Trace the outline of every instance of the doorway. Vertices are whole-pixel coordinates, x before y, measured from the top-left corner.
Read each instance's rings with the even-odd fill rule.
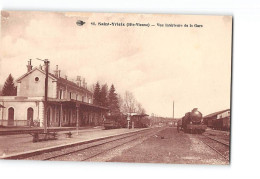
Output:
[[[33,107],[32,109],[31,107],[27,109],[27,123],[29,126],[33,126],[33,112],[34,114]]]
[[[13,126],[14,124],[14,108],[10,107],[8,110],[8,126]]]

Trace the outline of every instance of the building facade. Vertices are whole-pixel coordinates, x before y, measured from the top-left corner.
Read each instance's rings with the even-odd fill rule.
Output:
[[[104,107],[98,106],[93,104],[93,94],[88,90],[84,79],[78,76],[75,82],[69,80],[60,76],[60,71],[57,65],[54,73],[48,73],[48,99],[45,106],[45,81],[46,73],[45,66],[41,66],[32,68],[31,61],[29,61],[27,67],[27,72],[16,80],[17,84],[17,96],[0,96],[0,104],[5,107],[0,108],[0,125],[7,126],[43,126],[45,117],[47,120],[47,126],[50,127],[76,126],[77,122],[79,126],[96,125],[101,125],[103,122],[104,116],[108,109]]]
[[[230,128],[230,109],[226,109],[226,110],[219,111],[205,116],[203,118],[204,123],[209,127],[214,128],[217,122],[221,122],[222,124],[223,125],[228,127],[226,128]]]
[[[230,118],[230,110],[228,110],[223,112],[222,112],[217,115],[217,119],[228,118]]]

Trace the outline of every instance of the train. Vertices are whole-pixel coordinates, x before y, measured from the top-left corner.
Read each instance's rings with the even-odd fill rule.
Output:
[[[224,118],[209,120],[207,122],[207,126],[210,128],[217,130],[230,131],[230,117],[226,117]]]
[[[202,134],[206,129],[207,127],[208,126],[203,123],[202,113],[196,108],[194,108],[191,112],[187,112],[183,118],[177,122],[177,127],[178,133],[181,130],[185,132],[186,133],[195,133]]]
[[[104,124],[104,128],[107,129],[125,128],[129,127],[130,128],[146,128],[150,126],[150,120],[146,117],[149,115],[145,114],[139,114],[133,113],[131,114],[123,114],[106,116],[105,119]]]
[[[113,129],[120,128],[124,125],[122,121],[122,116],[120,115],[112,115],[114,116],[108,115],[110,116],[106,116],[104,122],[104,128],[107,129]]]

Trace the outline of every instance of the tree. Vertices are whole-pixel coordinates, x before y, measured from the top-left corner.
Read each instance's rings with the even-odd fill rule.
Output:
[[[108,107],[108,98],[107,100],[108,96],[108,88],[107,84],[106,84],[102,85],[102,87],[100,93],[100,105],[106,107]]]
[[[136,100],[134,96],[131,92],[127,91],[124,93],[124,97],[123,101],[124,99],[123,105],[123,109],[125,113],[132,113],[136,112]]]
[[[140,114],[145,114],[145,110],[142,106],[141,103],[137,103],[137,111],[136,112]]]
[[[141,103],[138,102],[135,98],[133,94],[134,93],[132,93],[128,91],[126,91],[123,98],[121,98],[121,100],[120,104],[121,110],[123,113],[132,113],[145,114],[145,110],[142,106]]]
[[[119,93],[118,95],[118,103],[120,111],[120,112],[124,113],[124,101],[121,95]]]
[[[111,113],[111,115],[119,115],[120,113],[119,103],[118,100],[117,93],[115,93],[115,88],[113,84],[112,84],[109,91],[108,98],[108,106]]]
[[[100,86],[98,81],[95,86],[93,97],[94,99],[93,98],[93,103],[96,105],[100,105]]]
[[[16,96],[17,94],[17,89],[14,84],[14,80],[11,74],[9,74],[9,75],[5,82],[4,86],[2,90],[2,95],[5,96]]]

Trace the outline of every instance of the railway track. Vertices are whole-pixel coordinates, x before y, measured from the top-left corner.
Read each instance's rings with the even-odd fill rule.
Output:
[[[227,141],[221,140],[211,137],[210,137],[206,135],[202,135],[204,136],[205,136],[205,137],[217,142],[229,147],[229,142]]]
[[[206,135],[201,135],[203,136],[199,137],[199,140],[213,150],[219,154],[223,158],[228,161],[230,160],[229,153],[230,155],[230,147],[229,143],[222,141],[219,140],[215,138],[210,137]]]
[[[119,147],[139,139],[140,138],[151,135],[158,132],[159,131],[163,129],[155,128],[157,129],[148,129],[140,131],[124,134],[113,136],[103,138],[94,140],[65,147],[61,148],[53,148],[52,150],[40,152],[33,153],[29,153],[26,155],[9,158],[10,159],[14,159],[37,160],[50,160],[63,161],[67,160],[72,161],[87,161],[99,156]]]
[[[215,138],[216,136],[219,140],[220,138],[220,141],[226,141],[224,142],[229,143],[230,141],[230,132],[224,131],[223,131],[208,130],[204,133],[202,134],[205,135],[206,135],[210,137],[210,136]]]

